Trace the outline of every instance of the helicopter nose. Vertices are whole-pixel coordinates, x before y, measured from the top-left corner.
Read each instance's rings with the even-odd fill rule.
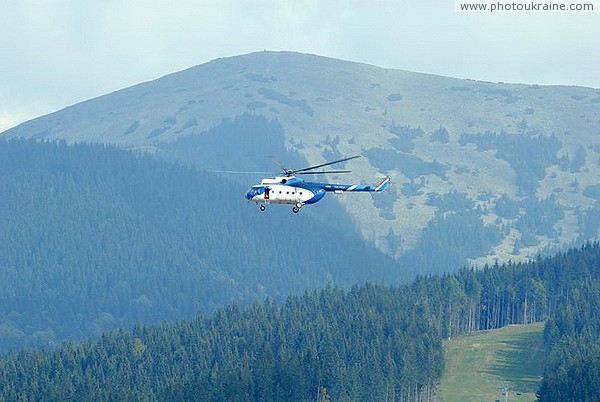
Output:
[[[248,200],[251,200],[252,199],[252,195],[250,191],[249,191],[245,194],[245,198]]]

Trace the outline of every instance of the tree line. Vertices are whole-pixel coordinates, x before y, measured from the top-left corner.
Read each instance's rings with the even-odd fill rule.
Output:
[[[82,399],[107,400],[315,400],[318,395],[327,395],[336,400],[384,400],[417,401],[433,400],[443,369],[442,339],[474,331],[497,328],[507,325],[547,321],[545,332],[545,374],[538,395],[541,400],[556,400],[557,395],[577,396],[558,400],[593,400],[597,396],[600,323],[600,243],[589,243],[580,248],[525,263],[510,263],[463,270],[453,275],[419,277],[409,284],[398,286],[375,284],[356,285],[347,290],[333,286],[289,296],[282,304],[270,299],[244,307],[236,305],[220,308],[212,315],[201,315],[172,324],[140,325],[130,332],[123,330],[105,333],[98,341],[77,342],[69,341],[55,349],[14,351],[0,358],[0,395],[7,400]]]

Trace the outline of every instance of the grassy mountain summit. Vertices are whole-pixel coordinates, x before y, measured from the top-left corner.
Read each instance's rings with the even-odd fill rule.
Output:
[[[221,149],[231,149],[237,155],[263,134],[258,131],[249,137],[232,134],[227,142],[203,141],[204,136],[224,121],[246,114],[264,117],[281,125],[284,147],[312,164],[358,153],[366,157],[346,164],[354,173],[345,177],[327,177],[331,181],[355,182],[376,181],[378,172],[392,175],[393,185],[385,193],[372,196],[341,195],[338,199],[358,224],[363,236],[391,255],[436,271],[453,269],[468,260],[480,262],[534,255],[546,248],[555,248],[584,239],[597,238],[600,224],[600,163],[600,90],[591,88],[494,83],[465,80],[387,69],[312,55],[287,52],[260,52],[229,58],[224,58],[90,100],[22,124],[4,133],[7,137],[61,138],[70,141],[89,141],[116,144],[126,148],[148,150],[170,157],[192,159],[202,167],[220,169],[234,164]],[[216,151],[224,153],[221,159],[211,161],[213,166],[206,165],[207,156]],[[184,144],[196,143],[195,154],[185,153]],[[251,151],[262,159],[260,148]]]

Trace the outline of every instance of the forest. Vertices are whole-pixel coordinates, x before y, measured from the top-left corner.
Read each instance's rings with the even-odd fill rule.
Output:
[[[421,276],[409,284],[394,286],[375,284],[356,285],[346,290],[333,286],[291,295],[281,304],[269,298],[244,307],[235,304],[171,324],[138,325],[131,332],[123,330],[107,332],[100,339],[81,342],[67,341],[59,347],[12,352],[0,357],[0,398],[7,400],[299,400],[384,400],[417,401],[432,400],[444,367],[442,339],[474,331],[498,328],[507,325],[545,321],[545,374],[537,396],[543,401],[569,400],[592,401],[598,396],[600,343],[600,243],[595,242],[552,256],[521,263],[498,264],[441,276]]]
[[[428,203],[441,211],[425,230],[422,245],[400,262],[384,255],[364,239],[333,200],[294,216],[295,226],[288,226],[290,210],[271,208],[268,216],[241,202],[247,183],[189,166],[123,151],[110,146],[27,140],[0,141],[0,393],[0,400],[275,400],[432,400],[444,369],[442,339],[512,324],[546,322],[545,343],[546,369],[538,394],[541,401],[594,399],[600,383],[600,247],[598,243],[524,263],[509,263],[457,270],[465,259],[496,243],[498,232],[483,224],[479,212],[462,193],[428,196]],[[161,157],[169,158],[188,150],[191,161],[195,151],[227,140],[233,126],[270,133],[270,142],[283,149],[278,123],[244,117],[224,123],[203,138],[183,138]],[[521,203],[532,202],[532,212],[556,210],[552,196],[539,200],[502,198],[495,208],[504,216],[513,218]],[[471,228],[468,238],[447,235],[464,224]],[[526,214],[516,222],[522,229],[535,226]],[[445,267],[449,273],[431,274],[433,266]],[[550,223],[561,215],[544,213]],[[429,265],[429,274],[415,275]],[[400,241],[390,230],[390,242]],[[551,224],[541,231],[551,235]],[[447,207],[456,213],[443,215]],[[217,163],[217,157],[204,163]]]
[[[484,133],[472,134],[462,134],[459,140],[460,145],[471,143],[476,145],[479,150],[495,150],[497,157],[508,162],[517,174],[517,184],[523,194],[531,194],[539,185],[539,181],[544,178],[546,168],[558,162],[556,154],[562,145],[555,135],[548,136],[535,132],[527,132],[527,134],[509,134],[505,132],[497,133],[489,131]],[[537,150],[532,154],[531,149]]]
[[[246,204],[243,196],[249,184],[229,181],[227,177],[101,145],[81,144],[70,146],[63,142],[45,142],[30,140],[0,141],[0,351],[27,346],[59,345],[63,340],[98,337],[107,330],[122,328],[131,329],[137,323],[153,323],[193,317],[198,311],[210,313],[220,306],[235,303],[243,305],[269,297],[281,302],[291,292],[324,287],[327,283],[344,286],[370,281],[406,282],[412,274],[395,268],[391,259],[366,242],[334,200],[324,200],[316,210],[307,209],[294,216],[293,225],[288,224],[291,211],[287,208],[272,207],[262,215],[255,204]],[[264,120],[256,126],[249,122],[247,129],[273,131]]]

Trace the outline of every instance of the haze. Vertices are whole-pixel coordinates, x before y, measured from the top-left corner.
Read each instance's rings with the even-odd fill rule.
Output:
[[[296,51],[367,63],[383,67],[490,81],[591,86],[600,89],[600,26],[598,13],[456,13],[454,1],[251,1],[235,0],[160,2],[126,1],[18,1],[2,0],[0,4],[0,132],[24,121],[90,98],[215,59],[264,49]]]

